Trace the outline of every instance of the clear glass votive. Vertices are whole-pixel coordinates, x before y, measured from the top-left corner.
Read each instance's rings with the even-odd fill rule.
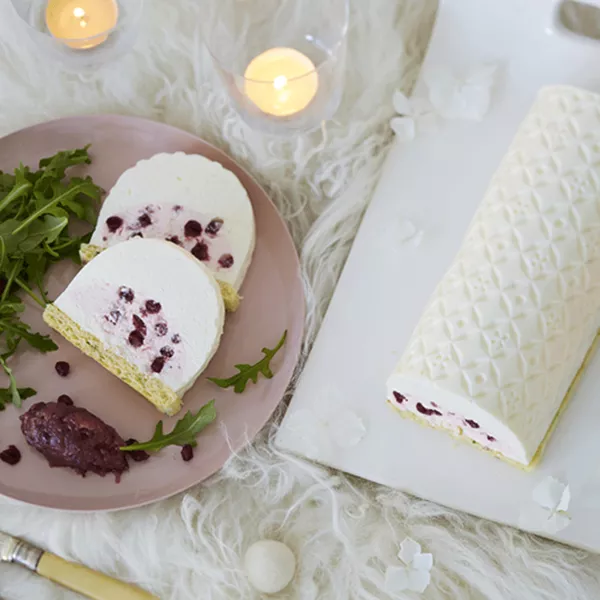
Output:
[[[64,67],[73,70],[90,67],[96,67],[120,57],[133,46],[138,33],[143,7],[143,0],[10,0],[19,19],[40,53],[45,59],[59,61]]]
[[[339,105],[343,91],[349,11],[349,0],[213,0],[208,3],[204,23],[204,36],[206,45],[237,109],[247,123],[254,128],[276,134],[297,130],[311,130],[333,116]]]

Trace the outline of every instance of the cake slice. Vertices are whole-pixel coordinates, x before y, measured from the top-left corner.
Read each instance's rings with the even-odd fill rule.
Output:
[[[255,224],[252,206],[245,189],[234,174],[217,163],[199,155],[178,152],[173,154],[162,153],[141,161],[123,173],[104,201],[90,243],[82,245],[81,258],[85,264],[104,249],[134,237],[153,238],[166,240],[190,252],[212,272],[220,284],[227,310],[235,310],[240,303],[239,291],[251,261],[255,243]]]
[[[434,292],[399,363],[387,383],[388,401],[403,414],[433,427],[443,429],[523,468],[533,467],[559,416],[569,394],[593,349],[600,322],[600,96],[583,90],[561,86],[542,89],[496,173],[472,222],[459,253]]]
[[[173,415],[181,409],[183,396],[202,372],[218,348],[224,324],[224,305],[218,284],[206,267],[178,246],[160,240],[136,239],[113,246],[102,253],[80,271],[54,303],[47,306],[43,316],[45,321],[70,342],[144,396],[163,413]]]

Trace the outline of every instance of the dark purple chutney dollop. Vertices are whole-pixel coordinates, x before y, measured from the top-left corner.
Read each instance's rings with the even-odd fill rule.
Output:
[[[48,403],[41,402],[35,404],[20,417],[22,432],[28,444],[41,453],[52,467],[66,467],[74,470],[83,476],[90,472],[103,476],[110,473],[116,474],[117,479],[128,469],[127,457],[119,448],[124,445],[124,441],[114,429],[88,410],[63,403],[54,402]]]

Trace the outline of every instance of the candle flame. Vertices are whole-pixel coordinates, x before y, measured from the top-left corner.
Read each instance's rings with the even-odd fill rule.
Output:
[[[73,15],[77,18],[81,18],[85,16],[85,11],[84,9],[80,7],[77,7],[73,9]]]
[[[279,76],[274,79],[273,84],[274,88],[278,90],[281,90],[286,87],[288,81],[287,77],[283,76]]]

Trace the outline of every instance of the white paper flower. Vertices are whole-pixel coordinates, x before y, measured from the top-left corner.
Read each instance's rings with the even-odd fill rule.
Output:
[[[431,580],[430,572],[433,565],[433,558],[432,554],[426,553],[421,553],[421,546],[415,541],[410,538],[407,538],[401,543],[398,558],[405,564],[402,566],[391,566],[387,568],[385,576],[385,587],[387,591],[394,594],[407,590],[414,591],[420,593],[424,592]]]
[[[421,131],[434,131],[437,127],[437,117],[432,106],[428,100],[423,98],[413,97],[409,99],[401,91],[396,91],[393,96],[393,106],[399,116],[392,118],[390,124],[398,139],[402,141],[411,141],[415,136],[418,128]]]
[[[398,250],[402,247],[409,244],[416,248],[421,244],[424,235],[424,231],[418,228],[413,222],[398,215],[393,215],[385,221],[382,226],[378,238],[378,243],[383,251]]]
[[[291,414],[285,424],[286,430],[294,436],[296,444],[307,457],[315,458],[334,453],[339,449],[350,448],[360,443],[366,434],[366,428],[362,419],[346,407],[336,391],[329,390],[321,394],[310,409],[300,409]]]
[[[423,79],[428,89],[428,98],[435,111],[445,119],[459,119],[480,121],[488,112],[497,69],[497,65],[491,64],[484,64],[472,69],[465,76],[460,77],[453,73],[449,68],[440,66],[431,67],[424,72]]]
[[[524,528],[553,534],[567,527],[570,522],[570,517],[567,512],[571,498],[569,485],[563,483],[553,477],[548,476],[533,490],[532,495],[533,502],[525,507],[521,512],[519,520],[519,525]]]
[[[390,124],[397,137],[402,141],[411,141],[418,131],[425,132],[435,131],[438,127],[440,118],[470,120],[480,121],[488,112],[497,69],[496,64],[484,64],[473,68],[462,77],[455,74],[447,67],[440,66],[430,67],[423,73],[423,80],[427,88],[427,97],[415,96],[408,98],[398,90],[393,94],[393,106],[399,116],[392,118]]]

